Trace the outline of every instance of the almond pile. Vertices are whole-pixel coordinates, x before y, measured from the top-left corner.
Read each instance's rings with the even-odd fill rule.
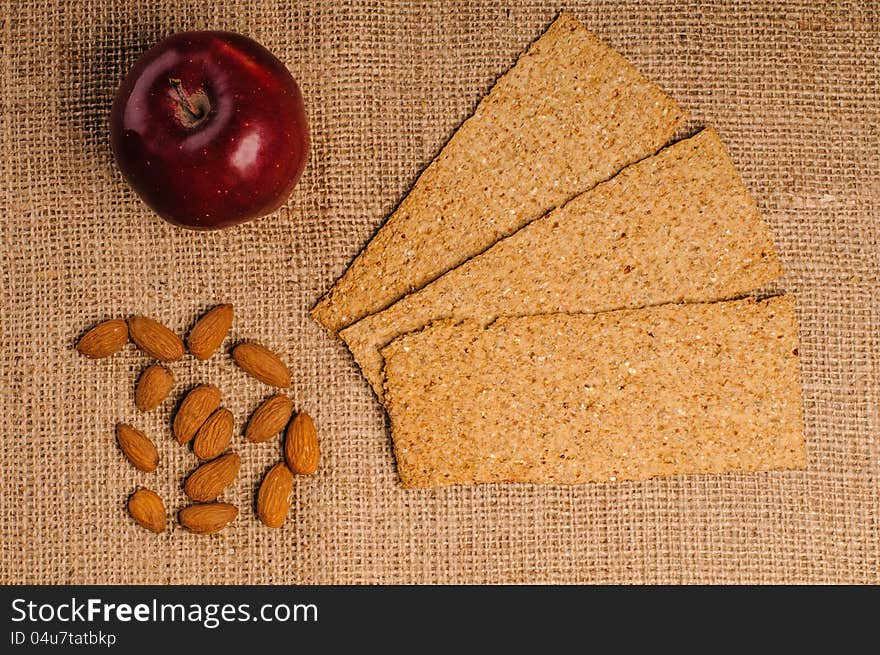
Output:
[[[180,445],[191,444],[193,452],[202,463],[184,480],[184,492],[193,503],[177,512],[180,525],[197,535],[219,532],[237,518],[238,507],[217,499],[234,484],[241,466],[241,454],[229,450],[234,430],[234,415],[228,408],[222,406],[222,393],[215,385],[205,383],[196,385],[184,396],[172,420],[171,433]],[[163,363],[150,365],[141,373],[135,386],[134,403],[140,412],[151,412],[164,402],[175,385],[174,373],[164,364],[180,360],[188,350],[198,360],[207,360],[220,348],[232,325],[234,312],[232,304],[220,304],[200,317],[184,342],[171,329],[148,317],[136,316],[126,320],[112,319],[95,326],[78,341],[76,348],[82,355],[94,359],[112,356],[132,340],[143,352]],[[283,526],[289,512],[295,474],[310,475],[317,471],[320,454],[316,429],[310,416],[303,412],[294,415],[293,402],[286,394],[278,393],[267,398],[250,416],[244,432],[245,441],[262,444],[285,430],[284,458],[273,466],[265,476],[257,493],[256,514],[265,525],[275,528]],[[290,388],[291,380],[289,369],[275,353],[260,344],[245,341],[235,346],[231,353],[238,366],[257,380],[281,388]],[[123,455],[137,470],[152,473],[158,469],[160,457],[154,442],[140,429],[125,423],[118,423],[115,436]],[[160,534],[166,527],[166,509],[163,500],[152,490],[140,488],[128,498],[128,510],[133,519],[146,529]]]

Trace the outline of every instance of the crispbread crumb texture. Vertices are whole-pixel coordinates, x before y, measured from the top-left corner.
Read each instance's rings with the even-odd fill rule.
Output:
[[[435,487],[453,484],[500,482],[571,483],[644,479],[668,475],[805,468],[805,460],[794,297],[782,296],[760,301],[752,299],[710,304],[673,305],[590,315],[547,315],[500,319],[486,328],[474,322],[442,322],[395,340],[382,351],[386,362],[386,404],[391,421],[399,474],[404,487]]]
[[[395,337],[441,319],[471,319],[485,325],[498,317],[548,313],[589,313],[678,302],[707,302],[731,298],[755,289],[779,277],[782,272],[769,231],[716,132],[709,128],[636,164],[529,225],[383,311],[365,318],[339,333],[381,399],[383,362],[379,350]]]
[[[669,140],[686,115],[676,102],[644,77],[620,55],[605,45],[569,14],[562,14],[497,83],[417,181],[408,196],[329,292],[312,311],[312,316],[333,333],[367,315],[381,310],[405,294],[420,287],[578,193],[610,177],[626,165],[654,153]]]

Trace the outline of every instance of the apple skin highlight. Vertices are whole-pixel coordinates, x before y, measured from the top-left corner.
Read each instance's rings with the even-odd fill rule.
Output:
[[[149,207],[171,223],[193,230],[219,229],[269,214],[284,204],[305,168],[309,149],[309,132],[300,88],[282,62],[255,41],[238,34],[214,31],[178,33],[155,45],[136,62],[117,91],[111,111],[111,143],[115,159],[126,180]]]

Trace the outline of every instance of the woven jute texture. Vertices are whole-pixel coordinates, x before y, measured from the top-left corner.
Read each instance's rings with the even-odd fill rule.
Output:
[[[880,582],[880,60],[880,8],[876,2],[595,2],[563,7],[545,3],[275,2],[2,1],[0,186],[2,376],[0,464],[1,583],[389,583],[604,582],[641,583]],[[574,486],[491,485],[404,492],[396,475],[385,415],[342,344],[329,338],[307,315],[493,82],[565,7],[691,110],[696,125],[716,126],[771,227],[786,273],[776,289],[798,295],[807,471],[682,477],[647,482]],[[151,44],[176,30],[226,28],[249,34],[280,56],[301,84],[313,133],[308,171],[285,208],[258,222],[216,233],[187,233],[158,219],[132,194],[113,165],[108,144],[108,114],[113,92],[130,64]],[[183,333],[201,310],[217,302],[235,303],[234,339],[256,339],[277,350],[295,371],[291,397],[316,418],[324,455],[318,475],[296,480],[292,516],[281,530],[266,529],[254,518],[253,493],[263,473],[280,457],[279,443],[246,444],[239,433],[245,417],[271,391],[238,371],[226,351],[203,364],[190,358],[171,365],[178,379],[173,398],[152,414],[137,415],[132,385],[148,360],[130,347],[110,360],[90,362],[72,350],[77,336],[101,319],[143,312]],[[124,511],[125,498],[140,484],[156,489],[174,512],[184,503],[180,480],[196,463],[191,451],[175,444],[168,429],[173,404],[185,389],[198,382],[215,382],[236,418],[243,473],[225,498],[242,508],[238,522],[218,535],[198,538],[173,525],[158,537],[136,526]],[[138,473],[124,460],[114,442],[114,424],[128,420],[155,437],[163,462],[155,474]]]

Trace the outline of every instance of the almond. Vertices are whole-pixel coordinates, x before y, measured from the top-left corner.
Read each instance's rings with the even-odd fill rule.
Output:
[[[259,490],[257,500],[257,513],[261,521],[269,527],[278,528],[282,526],[287,516],[290,506],[290,498],[293,486],[293,476],[284,462],[280,462],[271,468],[264,478]]]
[[[210,384],[204,384],[195,387],[186,395],[181,403],[173,422],[173,432],[178,442],[184,444],[192,440],[198,430],[220,405],[221,394],[218,388]]]
[[[201,502],[214,500],[235,480],[240,468],[240,456],[233,452],[201,465],[187,478],[184,488],[185,492],[192,500]]]
[[[87,357],[95,359],[107,357],[115,353],[123,347],[128,340],[129,334],[127,323],[119,318],[102,322],[87,332],[78,342],[76,348],[79,353]]]
[[[124,455],[137,469],[147,472],[152,472],[156,470],[159,460],[159,456],[155,446],[145,433],[127,424],[121,423],[117,425],[116,435],[118,443]]]
[[[187,344],[191,353],[200,360],[206,360],[218,349],[227,334],[233,321],[234,312],[232,304],[222,304],[216,306],[203,315],[196,323],[188,335]]]
[[[293,404],[289,397],[282,394],[276,394],[265,400],[253,413],[246,427],[245,436],[248,441],[257,443],[265,441],[282,431],[290,419],[293,409]]]
[[[244,342],[235,347],[232,354],[237,364],[246,372],[260,381],[277,387],[288,388],[292,382],[289,371],[285,364],[270,350],[259,344],[251,342]]]
[[[225,408],[220,408],[212,414],[198,430],[193,443],[193,450],[197,457],[203,460],[210,460],[217,457],[226,450],[232,438],[234,423],[234,418],[232,412]]]
[[[155,320],[140,316],[128,319],[128,327],[131,338],[140,348],[156,359],[167,362],[179,360],[184,354],[184,345],[180,338],[171,330]]]
[[[285,445],[285,458],[288,466],[293,473],[310,475],[316,472],[320,457],[319,446],[315,426],[310,416],[305,413],[299,413],[290,424],[287,429]]]
[[[166,513],[163,501],[156,493],[148,489],[143,488],[136,491],[128,500],[128,510],[133,519],[143,527],[157,533],[164,532],[166,523]]]
[[[165,366],[155,364],[146,368],[139,378],[135,390],[135,404],[138,410],[146,412],[155,409],[169,395],[174,383],[174,377],[171,371]]]
[[[199,504],[186,507],[180,510],[178,518],[181,525],[192,532],[199,534],[208,534],[218,532],[234,521],[238,514],[238,509],[233,505],[225,503],[210,503],[208,504]]]

